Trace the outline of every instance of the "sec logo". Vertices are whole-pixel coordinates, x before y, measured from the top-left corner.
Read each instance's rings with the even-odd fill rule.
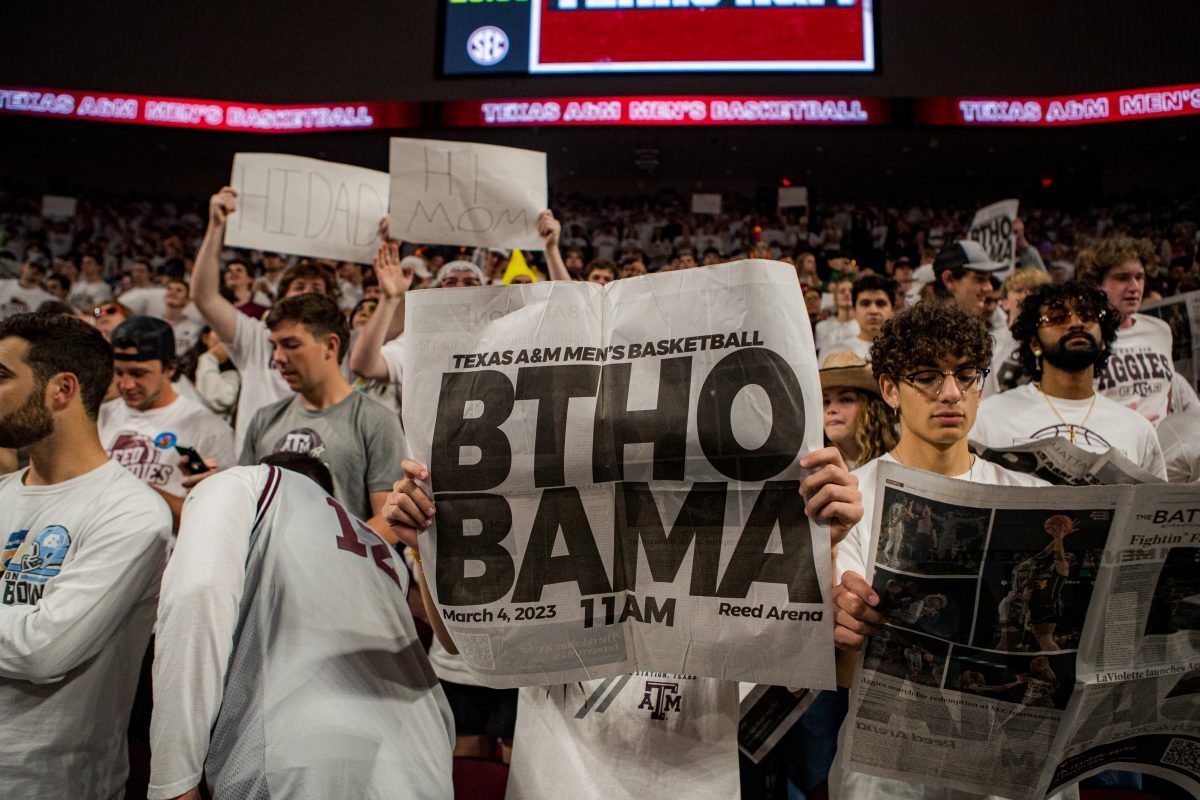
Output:
[[[481,66],[492,66],[503,60],[509,51],[509,40],[504,31],[497,27],[488,25],[478,28],[467,39],[467,52],[472,61]]]

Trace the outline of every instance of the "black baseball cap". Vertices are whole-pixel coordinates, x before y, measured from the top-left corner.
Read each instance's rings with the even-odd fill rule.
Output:
[[[945,245],[937,255],[934,262],[934,273],[940,275],[943,270],[955,270],[962,269],[985,273],[993,273],[1005,270],[1007,266],[991,260],[984,249],[979,243],[969,239],[965,239]]]
[[[136,361],[160,360],[165,363],[175,359],[175,339],[171,325],[162,319],[148,316],[138,316],[129,319],[122,323],[113,331],[111,343],[114,350],[123,350],[134,349],[135,353],[114,353],[115,360]]]

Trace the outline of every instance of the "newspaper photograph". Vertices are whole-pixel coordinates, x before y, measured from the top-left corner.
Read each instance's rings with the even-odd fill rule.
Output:
[[[821,393],[810,328],[797,309],[801,299],[794,271],[779,262],[743,261],[708,269],[675,272],[601,285],[567,282],[415,292],[406,301],[403,417],[414,457],[429,467],[436,522],[421,538],[421,553],[437,609],[470,670],[486,685],[499,688],[570,682],[646,670],[797,687],[830,688],[834,683],[829,532],[805,516],[799,456],[822,447]]]
[[[839,753],[844,769],[917,783],[1023,800],[1033,800],[1105,769],[1127,769],[1160,775],[1195,793],[1200,787],[1200,644],[1200,487],[1161,484],[1073,487],[1004,487],[976,485],[891,464],[880,464],[870,580],[890,621],[865,647],[854,680]]]

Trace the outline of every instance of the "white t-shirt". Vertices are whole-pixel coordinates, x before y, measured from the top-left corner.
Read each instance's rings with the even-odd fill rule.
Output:
[[[0,477],[0,531],[4,537],[2,586],[0,593],[0,774],[5,800],[56,798],[107,800],[123,790],[127,774],[126,731],[142,660],[154,621],[155,607],[172,524],[170,512],[162,499],[115,463],[109,462],[83,475],[51,486],[23,486],[26,470]]]
[[[1157,428],[1157,433],[1164,457],[1167,479],[1173,483],[1200,483],[1200,409],[1194,408],[1186,411],[1167,415]]]
[[[404,333],[387,342],[381,347],[380,354],[387,366],[389,382],[402,386],[403,369],[402,360],[404,349]]]
[[[39,287],[27,288],[22,287],[17,279],[0,279],[0,320],[5,319],[18,313],[35,312],[44,301],[58,301],[58,298]]]
[[[152,760],[148,796],[153,800],[174,797],[198,785],[205,774],[215,797],[283,797],[311,800],[330,798],[452,798],[453,717],[423,650],[405,599],[411,577],[399,554],[303,475],[261,465],[230,469],[199,484],[186,501],[177,548],[163,577],[154,662],[155,705],[151,728]]]
[[[103,280],[87,281],[82,279],[73,284],[68,295],[68,302],[74,306],[84,305],[95,306],[111,299],[113,295],[111,286]]]
[[[1172,360],[1172,333],[1168,324],[1154,317],[1138,313],[1133,316],[1134,323],[1128,328],[1120,329],[1103,373],[1097,376],[1097,388],[1105,396],[1138,412],[1156,425],[1166,416],[1174,367]]]
[[[175,341],[176,356],[181,357],[199,341],[200,333],[206,325],[188,316],[184,316],[177,322],[171,323]]]
[[[1035,384],[1028,384],[983,400],[969,438],[991,447],[1009,447],[1038,439],[1069,438],[1071,431],[1062,421],[1073,427],[1076,446],[1090,452],[1103,453],[1113,448],[1145,470],[1166,479],[1163,455],[1154,427],[1141,415],[1101,395],[1081,400],[1050,398],[1062,420],[1055,413],[1047,399]],[[1086,417],[1086,426],[1080,424]]]
[[[292,396],[293,392],[277,370],[272,367],[272,347],[269,337],[269,331],[263,323],[239,313],[236,317],[235,339],[227,344],[230,358],[239,371],[241,378],[241,387],[238,399],[234,446],[236,452],[241,452],[246,431],[256,412],[267,405]]]
[[[852,353],[865,362],[870,362],[870,351],[873,341],[865,341],[857,335],[844,339],[832,345],[826,350],[821,351],[821,356],[822,360],[830,355],[838,353]]]
[[[959,790],[932,787],[912,782],[878,777],[843,769],[840,760],[836,760],[830,772],[830,797],[839,800],[986,800],[994,800],[992,795],[981,795]],[[864,516],[837,548],[837,578],[852,570],[870,580],[866,573],[871,537],[870,527],[874,511],[878,466],[881,461],[896,461],[888,453],[855,471],[863,497]],[[955,478],[981,484],[1008,486],[1046,486],[1046,482],[1034,476],[1013,472],[980,458],[975,458],[969,470]],[[1054,796],[1051,800],[1070,800],[1079,796],[1077,786],[1073,786]]]
[[[131,408],[120,398],[104,403],[100,410],[98,425],[101,441],[111,458],[149,485],[179,498],[187,493],[181,482],[185,476],[179,465],[180,457],[174,446],[179,445],[194,448],[202,457],[216,459],[222,468],[236,465],[237,459],[233,448],[232,431],[227,423],[191,397],[180,395],[171,403],[161,408],[139,411]]]
[[[738,684],[707,678],[640,672],[606,679],[520,690],[511,769],[508,780],[506,800],[548,800],[567,797],[603,800],[645,800],[649,798],[687,798],[691,800],[735,800],[740,792],[737,736],[738,718]]]
[[[826,355],[826,350],[846,338],[857,337],[859,330],[858,322],[853,318],[844,322],[840,322],[834,316],[816,323],[815,332],[815,345],[818,353],[822,356]]]
[[[118,297],[119,302],[131,310],[134,314],[139,316],[144,315],[162,318],[165,311],[165,303],[166,287],[152,286],[151,287],[135,288],[129,289]]]

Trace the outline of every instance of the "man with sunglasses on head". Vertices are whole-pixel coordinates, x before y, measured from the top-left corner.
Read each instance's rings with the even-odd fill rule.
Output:
[[[1013,336],[1020,345],[1019,355],[1025,372],[1033,376],[1034,382],[985,399],[970,437],[990,447],[1006,447],[1034,440],[1060,437],[1085,450],[1101,453],[1113,448],[1144,469],[1166,480],[1164,459],[1154,428],[1143,416],[1096,392],[1094,379],[1108,361],[1121,319],[1102,291],[1075,281],[1042,286],[1025,299],[1013,328]]]
[[[975,422],[992,350],[992,340],[979,316],[963,310],[957,304],[923,302],[901,312],[886,323],[872,347],[872,369],[885,401],[897,415],[900,431],[899,443],[892,451],[855,471],[862,493],[863,516],[836,549],[834,600],[839,683],[849,686],[857,651],[863,647],[868,636],[878,634],[886,618],[867,571],[874,505],[883,499],[877,488],[878,462],[886,460],[945,476],[982,484],[1040,486],[1046,483],[1033,476],[1012,472],[971,454],[966,437]],[[847,770],[836,760],[830,775],[830,796],[845,800],[973,800],[980,795],[869,775]],[[1077,788],[1072,787],[1055,798],[1078,798]]]

